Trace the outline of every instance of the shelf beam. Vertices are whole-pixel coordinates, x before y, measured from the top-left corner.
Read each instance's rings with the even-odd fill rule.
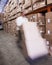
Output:
[[[31,14],[42,13],[44,12],[44,14],[47,10],[47,12],[51,12],[52,6],[52,4],[47,5],[45,6],[32,11],[24,15],[26,15],[26,16]]]

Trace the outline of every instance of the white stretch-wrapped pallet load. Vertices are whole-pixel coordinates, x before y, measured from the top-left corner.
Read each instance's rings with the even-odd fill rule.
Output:
[[[37,26],[37,23],[35,22],[25,22],[27,23],[23,23],[22,28],[24,35],[25,40],[24,38],[25,42],[25,44],[28,57],[32,59],[35,59],[43,56],[48,54],[48,52],[45,40],[41,37],[41,35]]]

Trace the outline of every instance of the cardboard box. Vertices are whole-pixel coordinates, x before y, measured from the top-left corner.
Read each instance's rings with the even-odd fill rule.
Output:
[[[11,25],[11,21],[6,22],[8,23],[8,28],[7,26],[8,32],[9,33],[10,33]]]
[[[21,4],[25,3],[25,0],[19,0],[19,2],[17,3]]]
[[[40,33],[42,33],[40,34],[45,33],[45,27],[39,27]]]
[[[49,12],[45,14],[46,19],[52,19],[52,12]]]
[[[46,6],[45,0],[41,2],[39,2],[39,8]]]
[[[11,26],[10,33],[13,35],[15,35],[16,31],[16,25],[15,20],[12,20],[11,22]]]
[[[52,2],[52,0],[47,0],[47,4],[51,4]]]
[[[5,32],[8,32],[8,24],[6,23],[4,23],[3,26]]]
[[[17,10],[17,13],[21,12],[21,8],[19,7],[15,10]]]
[[[29,9],[25,9],[24,13],[26,13],[24,14],[28,13],[32,11],[32,7],[27,8]]]
[[[25,0],[25,4],[23,5],[23,9],[27,8],[27,7],[31,6],[31,0]]]
[[[10,11],[10,16],[12,16],[17,13],[17,8],[15,9],[13,9],[11,13]]]
[[[35,10],[39,8],[39,3],[35,3],[33,6],[33,10]]]
[[[45,2],[46,1],[41,1],[43,2],[36,2],[33,6],[33,10],[35,10],[39,8],[44,7],[46,5]]]
[[[50,12],[46,13],[46,17],[45,15],[46,19],[46,34],[51,35],[52,35],[52,12]]]
[[[39,0],[32,0],[32,4],[33,4]]]
[[[48,35],[52,35],[52,29],[50,28],[46,28],[46,34]]]
[[[33,14],[33,22],[38,22],[38,14]]]
[[[42,17],[38,17],[38,22],[41,24],[39,25],[44,24],[46,23],[45,18],[43,15]]]
[[[46,19],[46,25],[52,25],[52,19],[51,18],[49,19],[50,18]]]

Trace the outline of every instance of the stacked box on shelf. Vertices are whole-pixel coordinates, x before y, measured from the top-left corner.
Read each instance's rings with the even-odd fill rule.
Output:
[[[17,12],[21,12],[21,8],[18,4],[17,11]]]
[[[52,12],[49,12],[45,14],[46,18],[46,33],[45,38],[49,41],[50,45],[49,43],[50,47],[51,48],[52,48]],[[50,55],[52,52],[52,51],[50,51]],[[52,49],[50,49],[50,50],[51,50]]]
[[[16,25],[15,20],[12,20],[11,23],[11,34],[14,35],[15,35],[16,31]]]
[[[46,32],[46,25],[45,16],[44,16],[40,13],[38,13],[36,14],[27,15],[27,16],[30,22],[31,21],[39,23],[38,24],[39,29],[41,34],[42,34],[43,37]]]
[[[52,0],[47,0],[47,4],[52,4]]]
[[[19,0],[18,2],[19,6],[20,4],[24,4],[25,2],[25,0]]]
[[[7,4],[4,8],[4,12],[9,12],[9,8],[10,9],[8,5],[10,4]]]
[[[9,2],[8,2],[6,6],[4,8],[4,22],[8,21],[10,9]],[[9,1],[10,1],[11,0],[9,0]]]
[[[8,26],[7,22],[3,24],[4,31],[7,32],[8,32]]]
[[[30,8],[25,9],[24,13],[26,14],[32,11],[32,7],[28,7]]]
[[[14,0],[12,4],[10,4],[10,11],[15,9],[16,6],[17,8],[17,3],[15,3]]]
[[[34,22],[38,22],[38,14],[33,14],[33,20]]]
[[[42,7],[46,6],[46,1],[45,0],[41,1],[41,0],[39,2],[35,2],[33,5],[33,10],[35,10]]]
[[[32,4],[33,4],[38,1],[40,0],[32,0]]]
[[[52,35],[52,12],[48,12],[47,14],[46,12],[46,34],[48,35]]]
[[[13,34],[11,35],[15,35],[16,31],[16,25],[15,20],[11,20],[13,21],[8,21],[8,22],[4,24],[4,30],[8,33]]]
[[[14,15],[15,13],[16,15],[17,9],[17,0],[13,0],[10,5],[10,16]]]
[[[7,1],[10,3],[8,4],[10,4],[12,0]]]
[[[37,22],[38,20],[38,15],[36,14],[30,14],[32,15],[28,15],[27,17],[29,20],[30,21]]]
[[[29,7],[30,5],[31,7],[31,0],[25,0],[25,2],[23,6],[24,9]]]
[[[16,14],[17,13],[17,9],[15,7],[15,10],[14,8],[10,14],[10,16],[12,16]]]
[[[44,35],[46,31],[45,27],[46,28],[45,26],[46,24],[45,20],[45,16],[41,15],[43,14],[38,13],[38,21],[40,32],[44,37]]]
[[[0,20],[3,24],[4,20],[4,13],[0,13]]]
[[[25,14],[31,12],[32,10],[31,4],[31,0],[25,0],[25,2],[23,6],[23,8],[25,11],[24,12]]]
[[[10,31],[11,27],[11,21],[6,22],[8,23],[8,28],[7,26],[8,30],[8,33],[10,33],[11,29]]]
[[[29,21],[33,21],[33,14],[29,15],[27,17]]]

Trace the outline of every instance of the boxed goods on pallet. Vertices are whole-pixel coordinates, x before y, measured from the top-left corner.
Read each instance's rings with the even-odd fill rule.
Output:
[[[24,4],[25,2],[25,0],[19,0],[18,3],[20,4]]]
[[[45,17],[46,15],[46,34],[50,35],[51,33],[52,35],[52,12],[47,12],[49,13],[46,13]]]
[[[52,57],[52,35],[45,35],[45,37],[49,44],[49,53]]]
[[[4,12],[9,12],[10,10],[10,6],[11,5],[7,4],[6,5],[4,8]]]
[[[17,12],[17,8],[16,8],[11,11],[13,12],[10,12],[10,16],[12,16],[16,14]]]
[[[38,0],[32,0],[32,4],[36,3]]]
[[[45,33],[45,27],[39,27],[40,33],[43,34]]]
[[[9,2],[10,4],[12,0],[9,0]]]
[[[0,13],[0,20],[3,24],[4,20],[4,14],[2,13]]]
[[[17,4],[14,3],[13,5],[10,5],[10,11],[11,11],[17,8]]]
[[[39,29],[41,34],[44,34],[46,32],[45,27],[46,29],[45,25],[46,25],[45,19],[45,15],[44,17],[43,15],[39,13],[37,14],[38,18],[38,20],[37,18]]]
[[[50,35],[51,33],[52,35],[52,28],[46,28],[46,34]]]
[[[31,0],[25,0],[25,4],[23,6],[24,9],[29,7],[30,5],[31,7]]]
[[[31,19],[32,15],[28,15],[27,17],[29,21],[32,19],[32,17]]]
[[[39,2],[39,8],[46,6],[45,1],[41,2]]]
[[[33,16],[32,17],[34,22],[38,22],[38,15],[37,14],[33,14]]]
[[[35,10],[42,7],[46,6],[45,1],[42,1],[34,3],[33,8],[33,10]]]
[[[32,7],[30,7],[26,9],[25,10],[24,12],[25,14],[31,12],[32,11]]]
[[[7,29],[8,29],[8,33],[10,33],[11,25],[11,21],[8,21],[7,24],[8,24]]]
[[[38,20],[38,22],[41,24],[39,25],[44,24],[45,24],[45,16],[40,13],[37,14]]]
[[[38,21],[40,25],[42,25],[46,23],[45,21],[45,17],[43,15],[42,17],[38,17]]]
[[[52,12],[49,12],[45,14],[46,20],[46,32],[45,36],[46,40],[48,40],[50,44],[50,55],[52,55],[51,47],[52,45]]]
[[[33,10],[36,10],[38,8],[39,4],[35,3],[33,6]]]
[[[18,14],[19,13],[21,12],[21,8],[19,7],[16,9]]]
[[[51,34],[52,36],[52,23],[47,23],[46,26],[46,34],[50,35]],[[46,20],[46,22],[47,22],[47,21]],[[52,21],[51,20],[51,22],[52,22]]]
[[[47,0],[47,4],[51,4],[52,2],[52,0]]]
[[[52,12],[49,12],[45,14],[46,18],[47,19],[48,19],[52,18]]]
[[[10,6],[14,4],[14,0],[11,0],[11,3],[9,4]]]
[[[30,14],[32,15],[27,15],[27,17],[29,21],[38,22],[38,15],[36,14]]]
[[[18,17],[22,14],[20,13],[21,12],[17,13],[17,17]]]
[[[4,31],[7,32],[8,32],[8,26],[7,22],[3,24]]]
[[[16,25],[15,20],[12,20],[11,23],[11,34],[14,35],[15,35],[16,31]]]

